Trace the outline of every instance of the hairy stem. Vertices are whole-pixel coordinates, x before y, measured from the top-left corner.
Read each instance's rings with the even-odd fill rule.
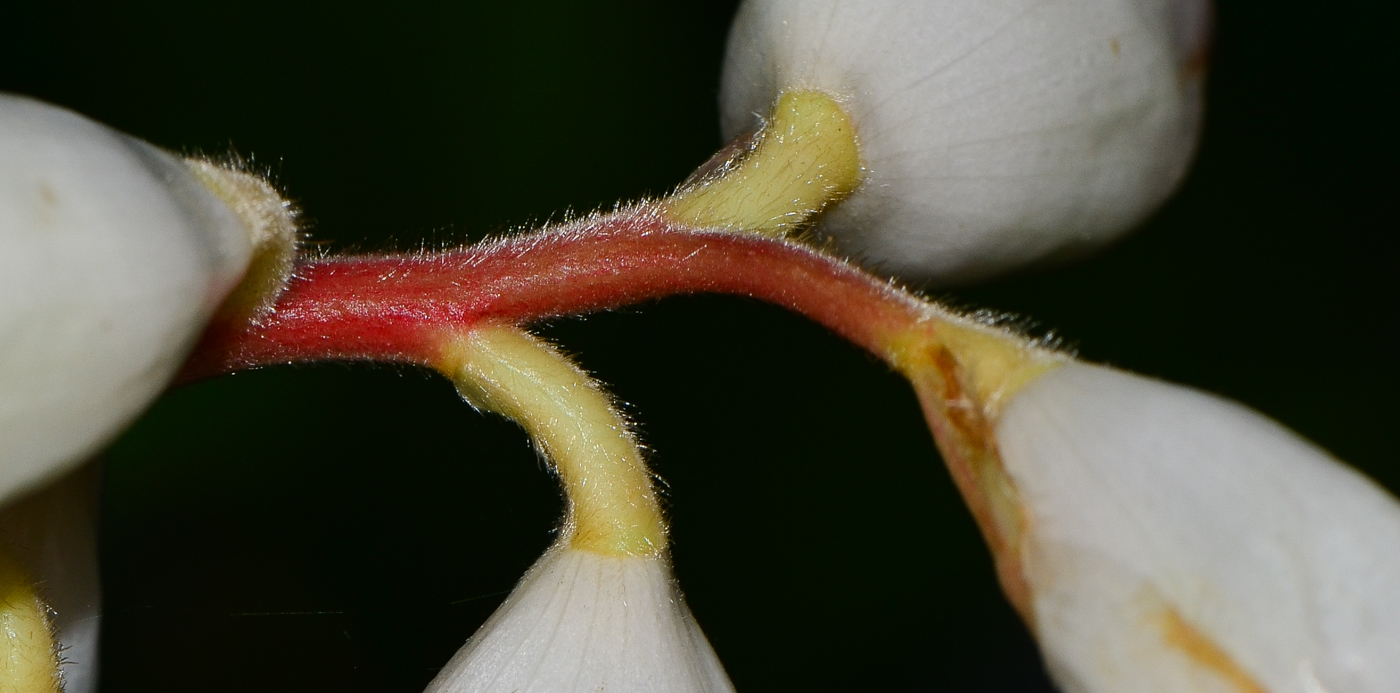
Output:
[[[755,297],[800,312],[892,363],[898,363],[898,336],[935,317],[960,319],[845,263],[795,243],[754,236],[680,228],[644,207],[555,228],[441,253],[327,258],[302,264],[270,316],[257,323],[214,322],[182,373],[182,381],[269,364],[328,359],[393,361],[431,366],[446,328],[457,332],[484,320],[520,324],[559,316],[583,314],[677,294],[718,293]]]
[[[186,379],[277,363],[331,359],[393,361],[439,368],[456,340],[481,325],[518,325],[556,316],[580,314],[677,294],[707,292],[748,296],[781,305],[813,319],[886,361],[912,381],[951,473],[996,556],[1003,586],[1013,603],[1030,619],[1020,554],[1025,519],[1017,492],[1002,468],[992,431],[1002,402],[1023,385],[1066,359],[1016,335],[954,314],[828,255],[789,241],[752,235],[678,228],[652,208],[640,207],[547,230],[442,253],[322,259],[303,265],[269,316],[258,324],[215,323],[183,373]]]
[[[498,413],[521,424],[558,474],[569,502],[561,539],[574,548],[608,555],[653,556],[665,549],[666,531],[648,471],[630,429],[600,386],[557,350],[515,327],[486,324],[448,338],[437,367],[455,383],[465,399],[479,409]]]

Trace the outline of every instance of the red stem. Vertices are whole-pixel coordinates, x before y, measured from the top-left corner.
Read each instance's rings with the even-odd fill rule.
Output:
[[[443,334],[461,331],[482,320],[516,323],[601,310],[670,295],[706,292],[749,296],[784,306],[815,320],[883,358],[885,336],[920,319],[925,312],[916,298],[843,262],[795,243],[756,236],[679,228],[641,209],[628,211],[461,249],[436,253],[326,258],[302,264],[271,315],[257,325],[216,323],[207,330],[180,377],[181,382],[262,365],[315,360],[378,360],[430,365],[436,359]]]

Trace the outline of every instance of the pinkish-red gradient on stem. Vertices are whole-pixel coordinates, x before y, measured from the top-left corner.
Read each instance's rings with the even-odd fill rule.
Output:
[[[793,242],[744,234],[677,227],[642,207],[454,250],[408,254],[333,257],[303,262],[270,315],[256,324],[214,323],[207,329],[177,382],[273,364],[331,360],[370,360],[431,366],[440,356],[444,337],[465,332],[481,320],[518,325],[553,317],[583,314],[677,294],[714,293],[750,296],[800,312],[882,358],[884,337],[919,320],[924,311],[916,298],[849,264]]]

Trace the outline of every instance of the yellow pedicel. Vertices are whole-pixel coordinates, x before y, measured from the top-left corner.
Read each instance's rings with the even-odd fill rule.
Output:
[[[557,470],[570,503],[564,533],[571,547],[609,555],[658,555],[666,547],[666,527],[651,484],[651,476],[626,425],[600,387],[558,351],[514,327],[487,324],[448,338],[436,367],[454,381],[462,395],[478,409],[496,412],[521,424]],[[771,233],[786,233],[859,185],[861,171],[853,126],[835,99],[820,92],[801,91],[782,94],[768,123],[746,150],[659,203],[664,214],[681,224]]]
[[[596,382],[555,349],[517,328],[484,324],[447,340],[438,368],[454,381],[462,395],[476,408],[504,415],[520,424],[557,471],[570,504],[562,538],[572,547],[607,555],[656,556],[666,547],[666,528],[651,483],[651,477],[628,426]]]
[[[1070,356],[1040,346],[1022,336],[1000,328],[981,324],[930,305],[927,319],[888,340],[885,357],[912,382],[951,475],[974,516],[994,556],[1000,582],[1009,599],[1029,625],[1033,624],[1032,592],[1024,571],[1022,552],[1031,521],[1015,483],[1004,468],[994,433],[1000,412],[1013,395],[1035,379],[1071,360]]]
[[[1010,397],[1038,377],[1071,360],[1066,354],[1042,347],[1022,336],[1004,329],[979,323],[930,305],[930,319],[918,328],[892,338],[888,348],[888,360],[911,380],[937,366],[937,352],[944,349],[954,358],[959,379],[986,419],[994,421]]]
[[[854,125],[839,103],[826,93],[805,90],[784,93],[778,99],[770,118],[748,147],[662,202],[663,214],[679,224],[782,235],[798,227],[829,204],[849,194],[860,184],[863,174]]]
[[[15,557],[6,547],[0,544],[0,691],[20,693],[57,693],[62,690],[58,654],[46,604],[38,596],[34,583]]]

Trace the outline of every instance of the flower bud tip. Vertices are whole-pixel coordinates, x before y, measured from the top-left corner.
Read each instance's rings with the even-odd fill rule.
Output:
[[[732,693],[733,689],[719,661],[678,590],[667,556],[611,556],[557,545],[545,553],[496,612],[442,670],[427,689],[427,693],[711,693]]]

